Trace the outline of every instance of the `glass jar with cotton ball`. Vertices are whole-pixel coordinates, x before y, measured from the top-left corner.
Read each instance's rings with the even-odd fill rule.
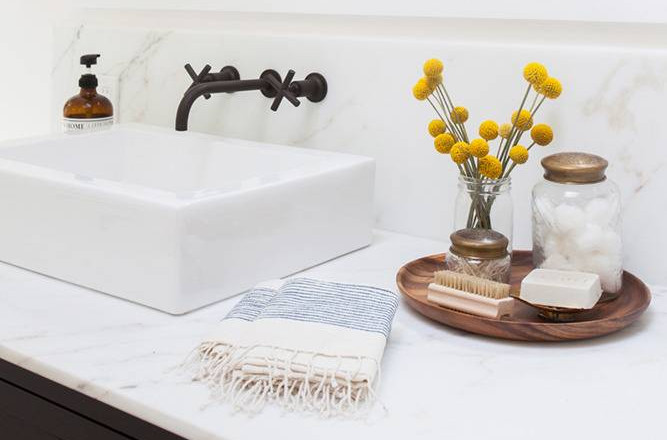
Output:
[[[544,158],[541,163],[545,170],[544,179],[535,186],[532,193],[533,257],[535,267],[598,273],[604,292],[602,301],[616,298],[621,291],[623,266],[622,261],[621,212],[620,194],[617,185],[606,178],[605,171],[609,163],[601,157],[585,153],[558,153]]]

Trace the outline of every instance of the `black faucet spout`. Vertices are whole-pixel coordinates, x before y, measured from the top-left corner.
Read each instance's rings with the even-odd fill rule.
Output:
[[[175,126],[176,131],[187,131],[189,116],[193,104],[201,95],[208,99],[215,93],[228,93],[253,90],[260,90],[263,96],[274,100],[271,110],[276,111],[284,98],[296,107],[300,105],[299,97],[305,97],[312,102],[320,102],[326,97],[328,87],[325,79],[320,73],[310,73],[303,81],[292,81],[295,72],[290,69],[284,80],[281,80],[280,74],[272,69],[265,70],[258,79],[241,80],[238,70],[232,66],[225,66],[218,72],[210,74],[211,66],[207,64],[198,74],[190,64],[186,64],[185,69],[192,80],[192,83],[185,92],[179,104],[176,115]]]
[[[180,102],[177,111],[175,125],[176,131],[187,131],[189,115],[192,106],[198,98],[207,94],[220,93],[228,93],[241,91],[260,90],[266,90],[272,87],[265,79],[252,79],[250,80],[230,80],[206,82],[194,85],[187,90]]]

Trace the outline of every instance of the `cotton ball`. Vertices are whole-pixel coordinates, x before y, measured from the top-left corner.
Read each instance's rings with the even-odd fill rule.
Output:
[[[597,254],[589,255],[580,265],[579,270],[598,274],[599,275],[603,290],[610,292],[616,292],[620,287],[622,268],[620,259],[617,255],[598,253]]]
[[[623,264],[621,250],[617,252],[608,254],[609,260],[609,265],[604,272],[600,274],[604,290],[611,292],[615,292],[619,290],[622,284]]]
[[[601,285],[604,291],[613,293],[617,292],[621,289],[622,285],[622,269],[618,268],[613,269],[611,267],[610,269],[598,274],[600,277]]]
[[[576,241],[577,231],[572,231],[567,234],[561,234],[559,242],[559,251],[570,259],[572,259],[578,255],[580,252],[577,239]]]
[[[620,235],[614,231],[610,229],[603,230],[603,233],[600,248],[600,252],[604,253],[608,255],[616,256],[620,256],[622,249],[622,241]]]
[[[557,253],[552,254],[548,255],[542,264],[541,268],[549,269],[564,270],[573,270],[575,269],[565,256],[561,254]]]
[[[567,256],[573,252],[572,243],[572,234],[570,233],[560,232],[553,229],[545,231],[544,236],[538,237],[537,244],[542,250],[545,257],[554,254],[561,254]]]
[[[560,241],[557,235],[552,233],[547,235],[543,241],[543,249],[546,256],[559,253],[560,249]]]
[[[582,228],[586,221],[585,214],[581,208],[565,203],[558,205],[555,209],[555,228],[560,231],[565,232]]]
[[[595,253],[578,253],[570,256],[570,261],[572,264],[573,270],[577,271],[593,273],[597,274],[601,276],[610,266],[611,260],[609,256]]]
[[[596,198],[588,202],[585,208],[586,219],[590,222],[605,226],[611,222],[613,215],[612,204],[611,200],[604,198]]]
[[[573,269],[579,271],[591,271],[589,266],[590,262],[589,255],[579,252],[571,252],[566,255]]]
[[[613,262],[609,256],[605,254],[593,254],[591,255],[587,255],[585,259],[584,258],[580,264],[581,270],[601,274],[609,269]]]
[[[604,236],[602,228],[598,224],[589,223],[576,233],[573,237],[573,243],[575,247],[572,252],[576,252],[589,253],[599,251],[603,248]]]

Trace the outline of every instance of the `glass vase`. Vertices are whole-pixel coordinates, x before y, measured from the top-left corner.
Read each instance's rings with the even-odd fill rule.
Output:
[[[458,192],[456,200],[454,220],[454,231],[466,228],[491,229],[504,235],[508,240],[508,251],[511,256],[513,231],[513,206],[511,194],[511,178],[507,177],[495,180],[486,178],[476,178],[460,175],[458,185]]]

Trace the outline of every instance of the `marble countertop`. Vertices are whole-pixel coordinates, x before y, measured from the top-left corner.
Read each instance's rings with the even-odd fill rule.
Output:
[[[255,417],[233,412],[229,406],[212,401],[208,389],[191,381],[178,367],[185,357],[238,300],[238,296],[178,318],[8,265],[0,264],[0,357],[182,436],[193,439],[403,438],[500,439],[620,438],[664,439],[663,404],[667,391],[667,287],[652,286],[653,302],[639,322],[618,333],[594,340],[558,344],[510,342],[475,336],[427,320],[402,303],[398,311],[383,362],[379,397],[387,411],[378,408],[368,420],[321,419],[312,415],[285,412],[269,406]],[[340,281],[364,283],[395,289],[395,272],[407,261],[447,249],[445,243],[376,230],[373,245],[307,271],[308,276]]]

